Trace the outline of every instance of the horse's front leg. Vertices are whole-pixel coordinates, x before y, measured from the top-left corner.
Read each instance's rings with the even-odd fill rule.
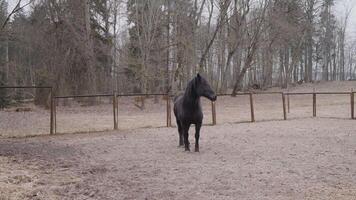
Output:
[[[179,120],[176,120],[178,128],[179,138],[179,147],[183,146],[184,145],[183,138],[183,134],[182,125]]]
[[[184,139],[185,151],[190,151],[189,135],[189,130],[190,124],[182,124],[183,137]]]
[[[202,123],[200,122],[201,123],[197,123],[195,126],[196,131],[195,136],[195,152],[199,152],[199,144],[200,130]]]

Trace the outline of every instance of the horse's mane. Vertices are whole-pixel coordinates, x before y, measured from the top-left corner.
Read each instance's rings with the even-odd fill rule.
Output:
[[[182,97],[187,100],[192,100],[193,97],[195,97],[196,85],[196,80],[195,82],[196,77],[194,78],[188,82],[187,86],[184,92],[182,93],[180,93],[176,95],[175,96],[173,100],[175,103],[178,99],[178,98]]]
[[[196,83],[195,79],[197,78],[193,78],[187,85],[184,95],[184,96],[189,98],[190,97],[194,97],[195,95],[196,87]]]

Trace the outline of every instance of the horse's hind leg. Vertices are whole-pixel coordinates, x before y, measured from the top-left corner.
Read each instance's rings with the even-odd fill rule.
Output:
[[[179,120],[176,120],[178,128],[179,138],[179,146],[183,146],[184,145],[183,138],[183,133],[182,126]]]
[[[199,144],[200,130],[202,123],[197,123],[195,126],[196,131],[195,136],[195,152],[199,152]]]

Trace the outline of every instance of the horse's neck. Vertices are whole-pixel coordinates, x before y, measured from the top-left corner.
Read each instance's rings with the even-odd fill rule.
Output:
[[[194,108],[199,106],[200,102],[200,97],[195,98],[187,97],[184,96],[183,99],[183,104],[185,107]]]
[[[183,105],[185,105],[187,107],[195,107],[199,105],[200,101],[200,97],[195,94],[192,88],[188,88],[184,94],[183,99]]]

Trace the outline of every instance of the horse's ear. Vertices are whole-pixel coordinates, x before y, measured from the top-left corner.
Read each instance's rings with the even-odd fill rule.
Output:
[[[201,77],[199,73],[198,73],[196,77],[194,79],[194,84],[197,85],[200,83],[201,79]]]

